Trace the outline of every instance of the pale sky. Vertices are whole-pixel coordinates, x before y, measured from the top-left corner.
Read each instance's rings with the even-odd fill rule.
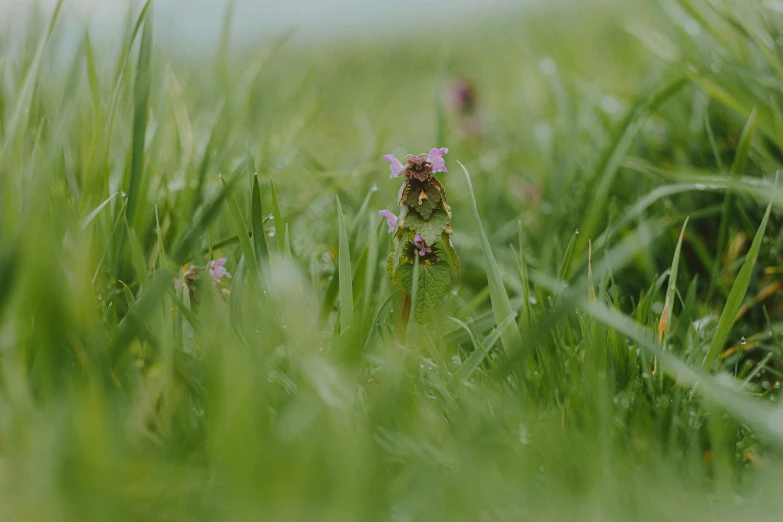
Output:
[[[435,32],[439,25],[457,19],[472,19],[536,1],[532,0],[236,0],[232,37],[253,39],[275,36],[290,28],[297,28],[297,38],[314,39],[354,34],[388,35],[392,39],[399,28],[412,25],[431,26]],[[157,29],[174,41],[190,45],[214,45],[229,0],[154,0]],[[91,31],[97,37],[111,37],[116,33],[131,1],[138,7],[142,4],[142,0],[65,0],[63,23],[80,33],[86,23],[90,23]],[[37,3],[51,11],[57,0],[0,0],[0,21],[7,21],[10,16],[22,21],[24,12]]]

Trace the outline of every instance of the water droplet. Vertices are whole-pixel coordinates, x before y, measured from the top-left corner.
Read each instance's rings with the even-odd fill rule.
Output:
[[[537,299],[535,298],[537,297],[531,296],[529,298],[529,302],[532,306],[533,305],[537,304]]]
[[[645,373],[642,374],[643,379],[648,379],[650,378],[650,374],[649,374],[645,372]]]
[[[552,75],[557,72],[557,64],[552,58],[546,57],[541,60],[539,64],[540,69],[543,74],[548,75]]]
[[[521,444],[529,444],[530,440],[529,434],[524,424],[520,424],[519,431],[519,439]]]
[[[743,336],[740,341],[741,346],[742,345],[745,345],[747,342],[746,338]]]
[[[576,229],[575,231],[575,235],[579,235],[580,232],[579,229]]]
[[[422,364],[420,364],[420,369],[423,369],[424,367],[424,365]]]
[[[374,192],[378,191],[379,189],[377,185],[375,184],[371,187],[371,191]]]

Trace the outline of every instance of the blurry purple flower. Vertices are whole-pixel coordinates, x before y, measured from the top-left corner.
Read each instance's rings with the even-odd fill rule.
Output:
[[[434,148],[429,151],[428,160],[432,166],[432,172],[448,172],[444,161],[441,157],[447,153],[448,153],[448,148]]]
[[[398,177],[404,168],[402,164],[395,156],[391,154],[387,154],[382,158],[386,161],[391,163],[390,170],[390,179]]]
[[[432,253],[432,249],[429,247],[427,247],[424,241],[420,235],[416,234],[414,238],[414,245],[419,249],[419,255],[424,256],[428,253]]]
[[[208,271],[210,276],[215,283],[220,283],[223,276],[230,278],[232,277],[223,266],[227,260],[226,258],[221,258],[216,261],[214,260],[210,261],[208,267]]]
[[[393,232],[397,225],[397,217],[388,210],[379,210],[379,215],[386,218],[389,229],[389,233]]]
[[[451,86],[449,92],[449,100],[451,107],[464,115],[468,115],[472,113],[476,103],[476,94],[474,89],[472,83],[465,79],[457,79]]]
[[[178,279],[175,277],[173,277],[172,280],[175,290],[176,291],[178,291],[180,283],[179,279]]]

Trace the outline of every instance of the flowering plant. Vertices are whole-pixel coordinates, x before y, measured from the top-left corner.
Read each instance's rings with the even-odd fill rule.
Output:
[[[387,272],[394,285],[404,293],[402,318],[407,321],[414,276],[414,264],[419,263],[416,305],[414,315],[419,324],[426,322],[432,310],[448,290],[452,282],[452,271],[459,277],[459,260],[451,242],[452,228],[450,224],[451,210],[447,203],[445,190],[434,174],[447,171],[443,157],[449,150],[445,148],[433,148],[430,152],[417,155],[407,155],[405,165],[392,155],[384,155],[384,160],[390,163],[390,179],[405,176],[398,197],[398,203],[401,208],[398,217],[388,210],[381,210],[378,214],[386,218],[390,233],[394,234],[394,246],[387,260]]]

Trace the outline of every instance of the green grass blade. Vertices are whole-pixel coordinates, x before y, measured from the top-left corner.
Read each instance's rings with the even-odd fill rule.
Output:
[[[681,90],[687,83],[685,78],[678,78],[647,98],[639,101],[635,107],[629,111],[615,133],[610,144],[605,150],[595,170],[588,178],[588,185],[595,185],[594,189],[584,203],[587,207],[582,229],[582,233],[575,246],[576,253],[580,254],[586,250],[588,240],[593,239],[606,213],[606,206],[612,187],[612,183],[624,157],[650,113]]]
[[[731,169],[731,173],[735,175],[741,175],[745,170],[754,133],[757,116],[757,110],[754,106],[747,120],[739,139],[737,146],[733,163]]]
[[[260,291],[262,289],[261,282],[261,273],[260,269],[253,245],[250,240],[247,226],[242,214],[240,207],[235,197],[232,194],[228,199],[228,206],[239,242],[242,253],[247,263],[250,274],[250,279],[256,286],[256,290]],[[229,186],[223,177],[221,177],[225,188]]]
[[[16,103],[10,116],[3,129],[3,142],[0,148],[0,163],[8,151],[9,147],[18,138],[25,119],[29,114],[30,107],[45,49],[52,35],[63,4],[63,0],[58,0],[47,29],[37,46],[34,56],[28,67],[22,86],[16,97]]]
[[[702,366],[709,369],[725,345],[727,339],[735,318],[742,304],[751,280],[769,218],[772,207],[771,201],[767,208],[761,223],[754,238],[745,260],[732,286],[718,323],[717,329],[711,342],[708,352],[703,361]]]
[[[345,333],[353,325],[354,319],[354,309],[352,283],[352,271],[347,230],[345,220],[339,198],[340,197],[336,197],[337,205],[339,236],[339,257],[338,266],[339,288],[340,312],[340,329],[341,333]]]
[[[214,200],[209,204],[201,215],[198,221],[185,233],[171,256],[171,260],[179,266],[183,265],[188,259],[202,235],[204,234],[210,225],[217,217],[223,203],[230,195],[234,185],[240,177],[235,177],[225,185],[222,190]]]
[[[149,101],[152,82],[152,70],[151,63],[153,24],[152,17],[152,10],[148,10],[145,17],[138,57],[138,62],[134,87],[134,111],[132,141],[131,164],[127,186],[128,200],[128,210],[129,222],[133,225],[141,187],[145,164],[145,144],[147,127],[149,116]]]
[[[504,286],[500,272],[480,218],[469,173],[463,164],[458,162],[462,168],[466,178],[479,237],[490,290],[490,297],[495,321],[497,325],[505,324],[507,318],[515,314]],[[508,324],[503,330],[501,338],[504,349],[508,354],[521,346],[521,336],[517,328]]]
[[[268,260],[269,255],[263,225],[263,213],[258,178],[257,174],[254,174],[251,203],[251,211],[252,233],[254,249],[256,255],[259,262]]]
[[[275,222],[275,228],[278,251],[282,253],[285,251],[286,237],[286,223],[284,222],[279,202],[275,183],[272,180],[271,185],[271,189],[272,209]]]
[[[570,266],[571,259],[573,254],[574,245],[578,236],[579,236],[579,232],[577,229],[572,236],[568,244],[562,261],[558,271],[558,279],[565,282],[568,278],[568,274]]]
[[[116,192],[110,196],[99,205],[83,219],[80,223],[80,229],[85,230],[89,225],[101,211],[104,208],[116,197],[118,193]]]
[[[661,317],[659,325],[659,340],[665,340],[669,325],[671,320],[674,303],[682,244],[686,228],[688,224],[687,217],[681,230],[675,250],[671,267],[663,311]]]
[[[453,389],[467,381],[478,368],[486,357],[488,357],[490,352],[506,328],[516,320],[516,313],[506,318],[504,322],[496,326],[483,342],[479,343],[476,339],[474,335],[465,323],[454,318],[450,318],[462,327],[469,334],[474,346],[474,350],[468,358],[461,364],[452,377],[449,383],[449,387]]]

